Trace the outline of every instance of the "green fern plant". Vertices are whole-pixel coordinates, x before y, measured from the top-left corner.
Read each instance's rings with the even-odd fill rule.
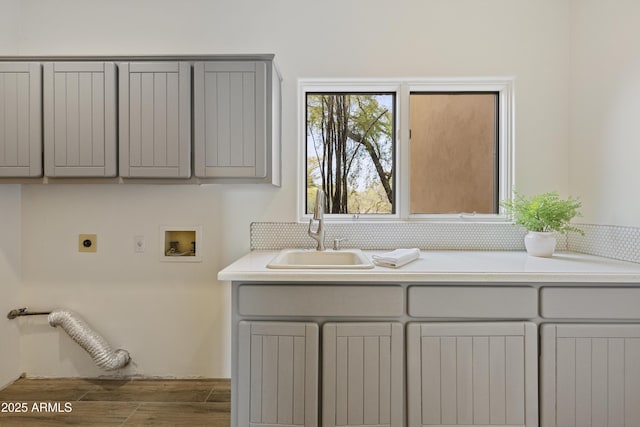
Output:
[[[564,234],[571,231],[584,235],[584,232],[580,229],[571,225],[570,222],[573,218],[580,215],[578,209],[582,206],[580,200],[570,197],[567,199],[561,199],[556,191],[532,196],[528,198],[521,194],[514,192],[515,198],[503,201],[501,205],[505,210],[507,214],[511,215],[515,224],[523,226],[529,231],[542,232],[558,232]]]

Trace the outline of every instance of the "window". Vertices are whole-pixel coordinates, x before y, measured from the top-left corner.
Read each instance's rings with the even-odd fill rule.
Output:
[[[327,195],[327,218],[407,219],[506,220],[500,211],[499,202],[511,196],[513,141],[513,80],[508,78],[496,79],[452,79],[392,80],[300,81],[299,88],[301,104],[301,138],[304,142],[301,159],[301,218],[313,211],[316,190],[322,188]]]

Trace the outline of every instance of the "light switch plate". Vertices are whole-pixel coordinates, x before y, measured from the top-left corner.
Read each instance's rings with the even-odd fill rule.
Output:
[[[97,252],[97,234],[79,234],[78,245],[78,252]]]
[[[137,253],[144,253],[146,248],[144,236],[140,235],[136,236],[134,236],[134,251]]]

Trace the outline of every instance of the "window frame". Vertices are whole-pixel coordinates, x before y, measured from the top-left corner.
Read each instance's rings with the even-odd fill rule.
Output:
[[[509,218],[500,206],[497,214],[456,213],[452,214],[410,214],[409,149],[409,106],[411,92],[498,92],[498,100],[498,203],[511,198],[514,185],[515,98],[513,77],[460,77],[456,78],[404,78],[382,79],[352,78],[298,79],[298,133],[300,142],[297,146],[298,152],[297,193],[297,214],[300,222],[308,222],[312,215],[306,213],[306,93],[330,92],[395,92],[396,104],[395,108],[394,187],[394,214],[325,214],[325,219],[334,222],[359,220],[376,222],[383,221],[392,222],[413,221],[494,222],[510,222]]]

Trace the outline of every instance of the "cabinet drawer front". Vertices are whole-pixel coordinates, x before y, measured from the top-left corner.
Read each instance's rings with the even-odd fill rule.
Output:
[[[537,291],[530,287],[489,287],[439,286],[411,286],[408,291],[408,299],[409,315],[415,317],[455,318],[527,319],[537,317]]]
[[[601,319],[640,319],[640,289],[636,288],[575,288],[550,287],[541,289],[541,309],[542,317],[549,318],[578,318]]]
[[[240,315],[249,316],[347,316],[351,317],[364,316],[386,317],[391,316],[400,316],[404,314],[403,291],[400,286],[360,286],[344,285],[340,286],[302,285],[244,285],[239,287],[238,308]]]

